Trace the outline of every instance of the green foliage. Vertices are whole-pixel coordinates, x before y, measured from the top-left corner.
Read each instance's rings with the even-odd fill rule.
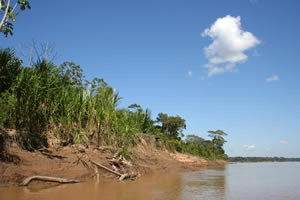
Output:
[[[12,95],[7,91],[1,94],[0,95],[0,111],[1,109],[0,116],[0,126],[9,127],[13,127],[14,124],[12,124],[10,119],[14,119],[15,117],[15,113],[16,99],[14,95]]]
[[[167,140],[166,145],[166,147],[169,151],[174,152],[182,152],[182,146],[183,146],[181,141],[172,139],[171,140]]]
[[[39,61],[31,68],[23,68],[20,73],[16,80],[15,84],[12,88],[13,94],[15,94],[17,100],[16,111],[16,119],[15,123],[16,128],[20,129],[24,129],[33,133],[41,133],[47,130],[48,126],[50,123],[52,113],[54,105],[54,100],[58,92],[58,88],[56,86],[58,72],[53,64],[46,61]]]
[[[214,143],[214,141],[206,140],[198,136],[192,135],[187,135],[186,138],[185,142],[183,146],[184,152],[185,152],[202,157],[213,160],[216,159],[226,159],[227,157],[222,147],[223,146],[216,146]]]
[[[77,144],[86,143],[88,143],[88,138],[87,134],[86,134],[82,132],[81,131],[80,129],[76,129],[72,131],[73,135],[73,142]]]
[[[149,133],[153,128],[153,122],[151,119],[151,113],[148,109],[144,110],[139,106],[134,106],[130,109],[117,109],[120,99],[119,95],[102,79],[95,78],[92,82],[85,80],[81,68],[73,62],[66,62],[58,67],[52,63],[45,60],[38,60],[32,67],[21,67],[21,61],[15,57],[13,51],[7,50],[2,50],[0,56],[0,62],[2,57],[2,74],[14,74],[14,76],[9,76],[10,84],[6,84],[8,79],[4,78],[0,79],[0,84],[3,92],[0,99],[1,112],[0,117],[0,124],[9,128],[14,128],[23,132],[25,141],[32,141],[31,138],[35,138],[35,142],[39,147],[38,140],[45,142],[48,132],[53,132],[61,140],[63,145],[74,143],[87,143],[96,141],[96,145],[111,145],[119,147],[124,147],[136,144],[136,135],[139,133]]]
[[[198,145],[203,145],[208,141],[204,141],[206,140],[198,136],[194,135],[187,135],[185,140],[186,140],[187,143],[190,143]]]
[[[11,87],[21,70],[22,60],[21,60],[15,56],[15,52],[12,50],[8,48],[4,49],[0,49],[0,94],[11,88]]]
[[[18,14],[26,9],[31,9],[31,7],[29,1],[25,0],[20,0],[16,1],[10,0],[0,0],[0,10],[2,10],[3,14],[3,15],[0,19],[1,19],[0,24],[0,32],[2,32],[5,36],[6,37],[9,35],[13,35],[13,23],[16,22],[16,18]]]
[[[198,136],[194,135],[187,135],[185,140],[183,140],[173,139],[166,135],[161,133],[155,136],[159,138],[156,142],[157,147],[161,148],[164,147],[168,150],[172,152],[180,152],[189,154],[197,156],[211,160],[220,159],[227,159],[227,156],[222,148],[217,148],[213,143],[211,140],[206,140]]]
[[[228,134],[221,130],[218,130],[214,131],[208,131],[209,135],[210,138],[211,136],[213,144],[217,147],[219,148],[223,148],[221,147],[225,144],[224,143],[228,142],[224,139],[224,136],[228,136],[226,135]]]
[[[160,127],[162,132],[171,138],[176,139],[181,139],[179,138],[183,136],[183,129],[187,129],[186,128],[185,120],[179,116],[168,116],[168,115],[163,113],[159,113],[157,118],[157,122],[162,124],[161,125]]]
[[[150,109],[143,109],[139,104],[132,104],[126,109],[117,108],[121,99],[118,93],[102,79],[96,78],[91,81],[85,80],[81,67],[72,62],[65,62],[59,66],[46,60],[39,60],[30,67],[21,67],[22,61],[16,57],[13,51],[6,49],[0,51],[0,65],[1,75],[0,84],[1,88],[0,101],[0,126],[17,129],[20,144],[28,150],[32,150],[48,145],[47,141],[49,134],[53,135],[61,141],[61,145],[67,145],[77,143],[87,144],[92,143],[98,145],[109,145],[119,149],[119,154],[128,157],[132,156],[128,149],[132,146],[136,145],[139,137],[144,134],[155,139],[158,147],[165,148],[170,151],[187,153],[210,159],[223,159],[227,157],[223,150],[224,138],[227,134],[220,130],[214,131],[209,131],[212,141],[193,135],[187,135],[185,141],[181,140],[186,124],[184,119],[179,116],[170,116],[160,112],[156,121],[152,120]]]

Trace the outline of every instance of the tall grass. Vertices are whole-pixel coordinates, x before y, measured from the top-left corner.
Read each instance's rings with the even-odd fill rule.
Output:
[[[143,132],[147,132],[149,128],[152,124],[149,110],[140,109],[133,111],[126,109],[117,109],[118,105],[121,99],[117,93],[102,79],[95,78],[92,82],[86,81],[83,75],[82,70],[79,66],[71,62],[66,62],[59,66],[45,60],[38,60],[32,67],[21,67],[19,72],[12,82],[8,90],[2,91],[0,102],[1,108],[4,112],[0,115],[0,125],[19,130],[30,134],[27,135],[36,147],[47,144],[46,140],[49,133],[53,134],[60,139],[63,145],[74,143],[94,143],[98,145],[112,145],[120,147],[126,145],[135,144],[135,139],[134,134]],[[1,65],[5,64],[6,60],[4,61]]]
[[[28,67],[21,66],[22,61],[14,55],[13,51],[7,49],[5,50],[0,50],[0,84],[1,88],[0,95],[0,126],[16,129],[24,147],[30,149],[36,149],[44,146],[48,146],[48,139],[55,137],[60,141],[60,145],[66,145],[78,143],[89,144],[95,144],[99,146],[107,145],[121,148],[123,152],[127,152],[127,147],[137,144],[137,134],[148,134],[156,137],[158,146],[165,147],[171,151],[187,152],[196,155],[207,157],[216,157],[217,154],[224,155],[223,149],[216,150],[213,144],[209,141],[204,144],[197,144],[182,141],[179,137],[172,137],[165,133],[163,125],[161,126],[155,124],[151,117],[151,113],[149,109],[143,109],[138,105],[134,104],[125,109],[118,108],[121,98],[117,92],[102,79],[96,78],[91,81],[86,80],[83,74],[81,67],[72,62],[66,62],[58,66],[53,63],[46,60],[37,60],[32,66]],[[177,119],[181,119],[179,116],[175,117],[170,116],[170,119]],[[185,122],[182,118],[182,120],[185,129]]]

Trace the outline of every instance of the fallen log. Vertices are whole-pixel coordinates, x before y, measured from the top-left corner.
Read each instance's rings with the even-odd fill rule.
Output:
[[[104,166],[92,160],[89,161],[91,162],[97,166],[110,172],[116,175],[121,177],[123,175],[119,173]]]
[[[79,180],[71,179],[67,179],[54,177],[44,176],[30,176],[32,177],[28,177],[25,179],[23,181],[20,185],[21,186],[28,186],[31,181],[35,180],[49,182],[54,182],[64,184],[74,183],[78,183],[80,182]]]

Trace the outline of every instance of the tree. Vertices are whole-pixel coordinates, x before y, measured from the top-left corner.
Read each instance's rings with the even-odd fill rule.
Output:
[[[202,138],[198,136],[194,135],[187,135],[186,138],[186,142],[187,142],[199,145],[204,145],[206,143],[205,139]]]
[[[13,23],[11,23],[16,21],[16,17],[18,14],[26,9],[31,9],[29,2],[26,0],[19,0],[17,1],[13,4],[12,0],[0,0],[0,15],[3,15],[1,20],[0,23],[0,32],[2,32],[6,37],[10,34],[11,35],[13,35]],[[18,11],[15,9],[19,9]]]
[[[141,109],[141,106],[137,104],[132,104],[128,106],[128,109],[135,109],[136,110]]]
[[[161,129],[163,133],[172,138],[177,139],[178,139],[183,136],[183,132],[182,134],[183,129],[186,129],[186,124],[184,119],[177,115],[178,116],[168,116],[168,115],[163,113],[159,113],[157,118],[157,122],[160,123],[161,123]]]
[[[221,130],[211,131],[212,130],[208,131],[209,135],[210,138],[211,136],[213,144],[217,147],[219,148],[223,148],[221,147],[225,144],[224,143],[228,142],[224,139],[224,136],[228,136],[226,135],[228,134]]]

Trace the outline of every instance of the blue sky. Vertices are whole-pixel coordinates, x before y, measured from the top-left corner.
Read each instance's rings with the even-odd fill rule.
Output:
[[[72,1],[36,1],[31,1],[32,9],[19,15],[15,24],[13,37],[0,36],[0,48],[13,47],[20,53],[22,44],[30,44],[31,41],[55,43],[56,50],[60,56],[54,62],[58,64],[64,61],[74,61],[82,67],[88,80],[94,77],[103,78],[123,96],[121,107],[136,103],[151,109],[154,117],[160,112],[182,116],[188,124],[184,134],[195,134],[206,138],[208,130],[221,129],[229,134],[225,150],[231,156],[283,156],[300,157],[300,78],[299,56],[300,48],[299,34],[300,30],[300,2],[296,0],[202,0],[148,0]],[[210,54],[205,49],[209,48]]]

